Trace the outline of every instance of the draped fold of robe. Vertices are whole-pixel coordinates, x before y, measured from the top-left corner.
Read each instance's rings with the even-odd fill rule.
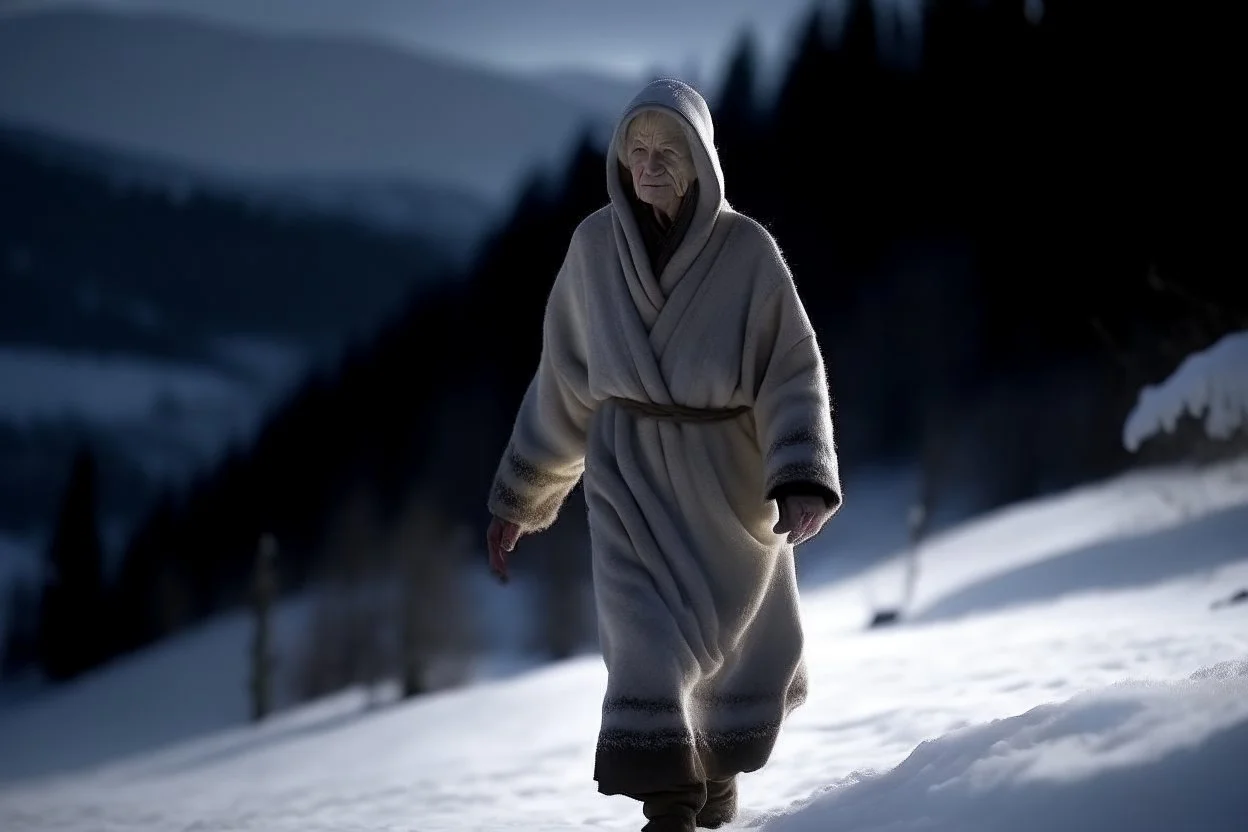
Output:
[[[841,490],[827,380],[817,339],[780,250],[767,229],[728,206],[707,103],[679,80],[661,80],[648,85],[622,114],[607,156],[608,205],[589,216],[576,229],[547,301],[541,359],[518,412],[489,497],[489,511],[531,533],[550,527],[572,489],[584,477],[600,643],[608,673],[594,774],[601,793],[633,795],[756,770],[766,763],[786,715],[806,698],[806,676],[793,547],[774,529],[779,507],[767,496],[788,483],[816,484],[833,497],[833,511],[840,507]],[[654,274],[619,170],[617,148],[632,117],[648,108],[675,114],[688,135],[698,174],[697,204],[689,229],[659,275]],[[720,421],[682,421],[654,413],[670,405],[703,410],[747,409]]]

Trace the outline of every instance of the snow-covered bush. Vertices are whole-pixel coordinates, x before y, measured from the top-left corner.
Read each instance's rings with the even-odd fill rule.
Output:
[[[1161,432],[1173,432],[1179,418],[1186,414],[1203,419],[1204,431],[1209,438],[1217,440],[1228,439],[1242,427],[1248,427],[1248,330],[1227,334],[1207,349],[1188,356],[1172,375],[1159,384],[1148,386],[1141,390],[1136,404],[1125,421],[1122,437],[1126,450],[1136,452],[1143,442]]]

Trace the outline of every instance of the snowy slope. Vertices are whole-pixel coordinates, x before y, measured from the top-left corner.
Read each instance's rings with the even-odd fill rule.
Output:
[[[213,617],[208,623],[176,635],[134,656],[113,661],[80,683],[64,685],[34,700],[38,688],[31,684],[0,689],[0,782],[84,769],[115,759],[231,730],[248,722],[251,618],[241,611]],[[490,604],[492,617],[470,636],[489,651],[464,667],[445,668],[478,679],[500,678],[531,668],[537,661],[529,652],[531,634],[522,625],[524,612],[531,607],[531,582],[521,581],[501,599],[494,592],[496,586],[483,569],[464,575],[464,601],[479,607]],[[275,663],[274,705],[278,710],[289,708],[296,699],[293,683],[302,655],[317,648],[310,625],[314,601],[302,595],[279,604],[273,613],[272,646]],[[33,575],[38,563],[35,552],[21,541],[0,537],[0,555],[12,555],[11,572]],[[382,702],[394,693],[385,684],[373,693]],[[433,668],[430,684],[440,685],[439,668]],[[7,699],[21,706],[3,709]]]
[[[946,531],[924,549],[913,623],[867,631],[864,587],[894,580],[894,564],[803,591],[812,698],[790,719],[768,768],[742,779],[743,816],[731,828],[959,832],[1241,830],[1248,803],[1241,772],[1248,750],[1248,604],[1212,607],[1248,583],[1248,460],[1212,467],[1136,475],[999,512]],[[260,729],[241,728],[87,769],[0,785],[0,827],[7,830],[332,829],[475,830],[638,829],[641,815],[628,799],[599,797],[591,780],[593,743],[606,673],[592,655],[394,707],[364,712],[357,692],[283,714]],[[0,718],[7,775],[16,778],[38,734],[24,733],[25,749],[7,742],[25,717],[17,710]],[[171,704],[149,694],[141,701],[153,711]],[[92,708],[88,679],[76,708]],[[835,525],[817,546],[835,547]]]

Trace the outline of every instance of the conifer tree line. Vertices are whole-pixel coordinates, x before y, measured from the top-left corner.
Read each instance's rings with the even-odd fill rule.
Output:
[[[958,493],[982,510],[1109,474],[1140,461],[1121,450],[1120,425],[1140,386],[1163,378],[1187,354],[1248,323],[1248,287],[1227,200],[1238,144],[1230,91],[1244,52],[1230,46],[1229,11],[1204,3],[1073,0],[929,0],[917,30],[866,0],[847,0],[842,13],[822,4],[811,9],[773,96],[761,95],[756,44],[745,34],[711,100],[729,202],[771,229],[789,262],[825,350],[849,492],[860,466],[917,459],[925,467],[925,494]],[[486,488],[537,360],[545,299],[576,224],[606,202],[603,149],[587,134],[559,172],[534,176],[465,275],[422,292],[376,336],[351,350],[334,372],[312,377],[272,415],[253,444],[236,450],[185,489],[167,492],[132,534],[118,570],[106,582],[85,568],[78,584],[91,597],[67,602],[98,617],[100,641],[69,662],[78,668],[142,647],[215,613],[247,603],[258,540],[268,534],[281,543],[276,582],[284,594],[329,585],[404,586],[394,633],[412,692],[429,687],[419,676],[448,643],[469,643],[473,610],[456,601],[448,559],[479,558]],[[581,505],[572,504],[548,539],[526,541],[526,557],[565,600],[588,573]],[[550,655],[567,655],[581,643],[568,629],[588,616],[574,604],[542,630]],[[1142,458],[1153,462],[1192,453],[1190,444],[1161,442]],[[42,620],[40,642],[64,638]]]

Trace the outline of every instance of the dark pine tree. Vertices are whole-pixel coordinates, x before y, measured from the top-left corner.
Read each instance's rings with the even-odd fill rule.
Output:
[[[97,462],[90,448],[83,448],[76,454],[47,555],[46,568],[40,602],[39,653],[40,664],[47,677],[55,682],[70,679],[92,668],[103,658],[105,644],[100,635],[106,625],[102,544],[97,515]]]
[[[5,621],[3,645],[0,649],[0,680],[24,671],[33,665],[37,659],[38,613],[38,591],[33,581],[23,576],[10,579],[4,611]]]
[[[822,9],[817,4],[806,18],[772,108],[768,114],[770,123],[766,157],[772,165],[771,183],[766,201],[770,205],[784,234],[781,245],[787,249],[790,262],[796,265],[822,236],[811,227],[819,224],[808,214],[820,194],[819,187],[826,178],[825,170],[832,164],[812,164],[812,160],[823,159],[822,151],[829,119],[826,109],[830,52],[826,34],[827,26]]]
[[[109,619],[110,655],[124,653],[173,633],[191,621],[189,581],[178,560],[179,547],[177,534],[180,518],[174,501],[167,491],[126,546],[117,575],[109,590],[110,611]]]
[[[881,54],[879,24],[874,0],[850,0],[836,46],[831,54],[823,107],[833,127],[823,133],[823,158],[829,163],[819,166],[832,175],[821,181],[821,193],[837,192],[838,196],[824,220],[839,232],[841,249],[852,258],[851,265],[862,269],[879,257],[895,228],[894,215],[906,202],[894,175],[900,149],[896,126],[896,99],[889,84],[890,76]]]
[[[748,29],[740,34],[728,65],[717,101],[712,104],[715,126],[715,134],[729,201],[735,208],[769,225],[768,207],[764,198],[767,186],[765,175],[767,168],[762,141],[763,120],[758,98],[759,68],[758,46],[753,31]]]

